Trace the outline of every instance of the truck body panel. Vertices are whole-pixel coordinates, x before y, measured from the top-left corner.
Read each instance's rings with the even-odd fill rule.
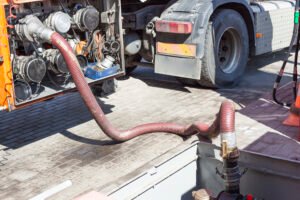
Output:
[[[210,18],[215,11],[216,10],[222,8],[229,8],[235,10],[239,10],[238,6],[241,6],[248,12],[243,15],[244,20],[246,15],[250,16],[251,21],[247,21],[250,43],[250,51],[252,55],[259,55],[284,48],[288,46],[293,32],[293,17],[294,3],[290,1],[263,2],[250,4],[248,1],[198,1],[196,0],[192,2],[182,0],[184,1],[178,1],[164,11],[161,16],[161,19],[172,21],[183,21],[192,22],[194,26],[192,34],[188,36],[166,34],[164,33],[158,33],[157,37],[157,41],[167,43],[177,43],[196,44],[197,48],[197,53],[195,59],[202,60],[205,50],[204,45],[207,28]],[[165,55],[161,55],[155,57],[155,70],[157,73],[181,77],[199,80],[201,76],[201,64],[192,67],[190,66],[186,66],[185,71],[189,71],[185,73],[173,67],[174,71],[165,65],[165,60],[170,60],[171,58],[160,61]],[[262,33],[262,38],[256,38],[256,33]],[[187,58],[182,58],[183,62],[189,62]],[[199,74],[194,75],[195,71]],[[197,61],[196,63],[201,63],[201,61]]]
[[[14,95],[13,90],[12,75],[12,71],[10,57],[10,50],[8,38],[7,25],[4,6],[0,4],[0,27],[1,31],[0,40],[0,57],[2,61],[0,63],[0,110],[3,110],[8,108],[11,106],[11,102],[14,102],[13,97]]]
[[[294,2],[278,1],[280,2],[270,2],[256,3],[251,6],[252,10],[253,10],[255,22],[256,32],[262,34],[262,37],[256,38],[255,55],[260,55],[269,52],[275,51],[289,46],[292,37],[293,31],[293,24],[294,12],[293,14],[294,8]]]
[[[191,78],[196,79],[200,79],[201,73],[201,68],[197,67],[200,65],[201,67],[201,60],[196,58],[187,58],[171,56],[168,56],[157,54],[155,58],[155,67],[155,73],[161,74],[165,74],[174,76],[178,76],[180,73],[180,77]]]

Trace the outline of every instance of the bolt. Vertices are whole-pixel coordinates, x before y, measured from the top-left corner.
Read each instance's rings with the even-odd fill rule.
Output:
[[[225,57],[221,57],[220,60],[220,62],[225,62],[226,58],[225,60]]]
[[[229,51],[228,50],[228,48],[229,47],[226,46],[222,47],[222,50],[225,52]]]

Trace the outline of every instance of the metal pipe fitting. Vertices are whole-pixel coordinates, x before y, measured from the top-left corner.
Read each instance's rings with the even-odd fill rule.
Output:
[[[227,159],[226,158],[223,162],[223,167],[222,178],[224,179],[225,187],[225,192],[232,194],[240,194],[240,179],[242,175],[239,168],[238,161],[239,153],[237,150],[237,154],[235,158]]]
[[[68,73],[68,69],[66,65],[65,61],[63,57],[59,51],[60,50],[54,49],[48,49],[44,51],[42,55],[43,55],[44,60],[46,60],[48,70],[50,70],[56,74],[63,74]]]
[[[111,67],[112,67],[115,61],[115,59],[114,58],[110,56],[106,56],[102,62],[100,63],[103,68],[107,69]]]
[[[240,180],[241,176],[240,170],[238,165],[239,151],[237,147],[235,128],[235,114],[231,113],[234,109],[232,103],[226,102],[222,104],[220,111],[220,125],[221,151],[221,155],[223,158],[223,170],[220,176],[224,179],[225,185],[225,192],[232,194],[240,194]]]
[[[73,17],[73,20],[76,25],[77,28],[82,31],[92,31],[97,28],[98,24],[99,26],[100,19],[98,10],[95,7],[91,6],[87,6],[87,7],[79,9],[75,14]]]
[[[244,197],[240,193],[240,179],[245,172],[241,173],[238,163],[238,159],[240,154],[237,146],[235,130],[235,120],[234,107],[233,103],[228,101],[224,101],[221,106],[218,118],[220,119],[219,128],[220,132],[221,144],[221,155],[223,159],[223,165],[221,173],[216,167],[217,174],[224,180],[225,189],[215,198],[213,197],[203,189],[195,192],[194,199],[195,197],[206,199],[216,199],[220,200],[235,199],[240,199]],[[198,196],[195,195],[198,194]]]
[[[21,39],[26,40],[31,42],[35,41],[44,42],[50,42],[51,38],[51,35],[55,32],[49,28],[42,23],[36,16],[32,15],[27,15],[26,17],[19,20],[19,25],[18,23],[15,27],[16,32]]]
[[[55,31],[59,33],[64,34],[68,32],[71,26],[71,17],[67,14],[63,12],[59,11],[57,12],[51,13],[48,17],[44,22],[48,27]]]
[[[46,73],[47,69],[45,61],[43,59],[34,57],[35,56],[16,56],[13,63],[13,70],[15,74],[19,74],[17,75],[26,81],[29,82],[31,82],[40,83],[43,79]]]
[[[231,153],[235,151],[237,148],[236,136],[235,131],[235,115],[230,112],[234,112],[235,109],[233,104],[229,102],[224,102],[221,107],[220,112],[220,128],[221,148],[221,153],[223,158],[227,158],[230,157]]]

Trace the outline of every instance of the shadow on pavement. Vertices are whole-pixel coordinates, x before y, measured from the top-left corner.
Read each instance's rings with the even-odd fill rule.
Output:
[[[154,72],[153,68],[140,66],[131,74],[131,77],[138,79],[145,83],[150,87],[154,87],[167,89],[179,91],[183,92],[190,93],[190,91],[184,87],[184,86],[177,82],[176,78],[171,76],[163,75],[154,73]],[[121,81],[126,80],[130,77],[126,76],[123,78],[119,80]]]
[[[273,87],[274,82],[281,65],[281,62],[284,58],[287,52],[287,49],[283,49],[283,50],[273,53],[266,54],[259,56],[254,57],[249,60],[248,64],[247,69],[243,77],[242,76],[239,84],[232,88],[221,89],[215,90],[220,95],[232,100],[238,104],[242,108],[263,95],[268,92],[271,92]],[[191,93],[189,88],[198,88],[202,90],[207,90],[209,89],[198,86],[194,87],[184,85],[178,82],[175,77],[168,76],[164,75],[155,74],[153,68],[145,67],[141,66],[131,73],[131,77],[142,81],[151,87],[155,87],[168,89]],[[285,84],[291,80],[292,74],[288,72],[283,77],[281,85]],[[126,80],[129,78],[127,77],[120,81]],[[289,59],[292,60],[292,57]]]
[[[111,145],[120,143],[121,142],[117,142],[112,140],[96,140],[80,136],[73,133],[67,130],[62,130],[64,131],[60,131],[59,133],[68,138],[75,141],[79,141],[77,142],[93,145]]]
[[[296,141],[292,139],[278,134],[273,132],[266,132],[264,135],[257,139],[245,148],[245,150],[256,152],[270,156],[278,157],[280,158],[298,161],[300,160],[299,150],[300,152],[300,146]]]
[[[72,93],[52,100],[40,103],[9,113],[4,112],[0,113],[0,143],[3,147],[1,148],[15,149],[60,132],[71,139],[83,141],[88,144],[101,144],[96,141],[81,138],[66,131],[67,129],[86,122],[93,119],[83,103],[78,93]],[[241,81],[235,88],[214,90],[221,95],[238,103],[242,108],[256,100],[264,94],[271,91],[276,75],[275,73],[266,72],[260,69],[272,63],[282,60],[285,52],[281,51],[271,55],[263,55],[249,61],[248,69]],[[190,87],[187,87],[178,82],[175,77],[161,75],[155,74],[151,68],[140,67],[133,73],[132,77],[141,80],[151,87],[163,88],[191,93]],[[115,106],[105,104],[99,100],[100,104],[106,114],[111,112],[111,108]],[[283,84],[290,80],[290,77],[284,77]],[[205,90],[199,87],[195,89]]]
[[[59,132],[72,139],[83,141],[87,143],[95,143],[95,141],[91,141],[88,139],[84,139],[79,136],[75,136],[66,131],[68,129],[93,119],[92,117],[87,109],[78,93],[71,93],[54,99],[50,101],[43,102],[26,107],[22,109],[11,112],[4,112],[0,113],[0,145],[4,146],[4,150],[11,149],[15,149],[50,136]],[[98,100],[106,115],[111,112],[113,105],[108,105],[103,102]]]
[[[283,125],[283,121],[288,117],[289,109],[277,104],[271,100],[271,95],[265,95],[260,99],[255,101],[245,108],[238,112],[252,119],[281,133],[292,139],[298,139],[298,128],[289,126]],[[292,89],[289,89],[292,84],[288,84],[283,87],[278,91],[279,95],[279,99],[285,99],[288,101],[293,101]]]

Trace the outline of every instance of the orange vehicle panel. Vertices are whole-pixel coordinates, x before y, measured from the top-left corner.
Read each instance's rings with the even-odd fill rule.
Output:
[[[7,23],[5,14],[5,10],[3,5],[0,5],[0,107],[3,107],[9,110],[13,108],[14,107],[13,90],[13,80],[12,69],[10,59],[10,51],[8,38],[7,27]]]
[[[191,57],[195,57],[196,55],[196,45],[190,44],[175,44],[167,43],[157,42],[157,52],[162,54],[178,56]]]
[[[21,4],[31,2],[39,2],[43,0],[13,0],[13,3],[16,4]]]
[[[9,1],[7,0],[0,0],[0,6],[4,5],[8,5]],[[1,10],[1,12],[2,12],[2,11]]]
[[[42,1],[44,0],[11,0],[13,1],[7,0],[0,0],[0,5],[8,5],[10,2],[14,4],[21,4],[31,2],[35,2]]]

